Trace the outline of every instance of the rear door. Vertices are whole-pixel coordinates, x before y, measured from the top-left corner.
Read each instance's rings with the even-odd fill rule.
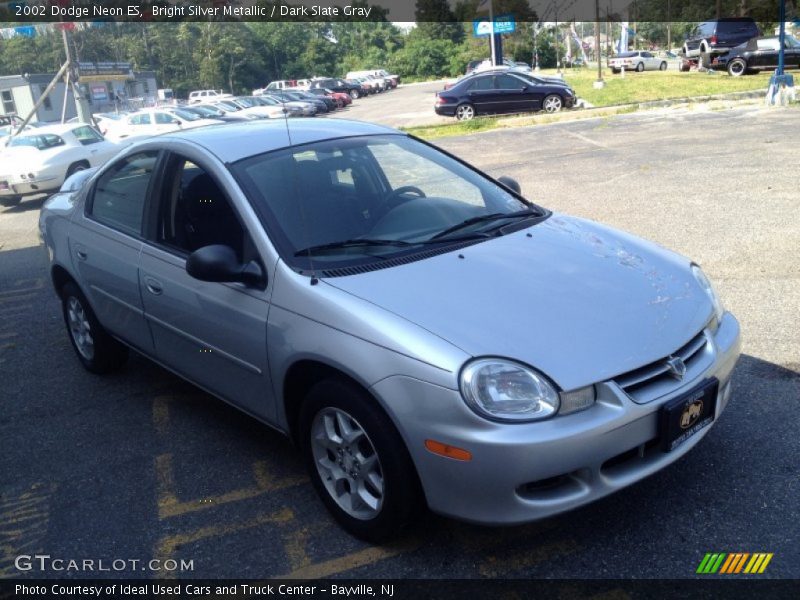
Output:
[[[70,235],[70,250],[73,264],[78,274],[81,288],[89,300],[101,324],[112,333],[145,352],[152,352],[153,342],[145,320],[139,288],[139,258],[142,246],[143,217],[146,201],[151,192],[159,157],[157,151],[147,151],[131,155],[114,163],[100,175],[88,193],[85,210],[74,218]]]
[[[253,242],[253,238],[214,170],[214,165],[194,155],[196,151],[170,154],[165,161],[165,176],[154,197],[155,207],[148,219],[149,227],[141,256],[139,282],[146,318],[153,336],[156,356],[162,363],[203,388],[262,418],[274,420],[271,382],[267,365],[267,323],[270,287],[256,288],[237,283],[206,282],[195,279],[186,272],[186,261],[191,252],[207,245],[221,244],[231,247],[241,261],[257,260],[266,273],[264,262]]]
[[[473,105],[477,112],[482,113],[494,112],[494,103],[497,96],[494,85],[494,75],[481,75],[474,77],[468,85],[465,95],[468,102]]]

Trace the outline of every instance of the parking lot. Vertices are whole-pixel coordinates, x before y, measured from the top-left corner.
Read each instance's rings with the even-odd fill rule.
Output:
[[[527,197],[549,208],[601,221],[655,241],[695,259],[713,279],[727,307],[742,321],[744,352],[734,377],[734,396],[717,426],[684,458],[641,483],[579,510],[529,525],[503,529],[472,526],[433,516],[392,546],[372,547],[342,533],[318,500],[291,445],[267,428],[137,355],[114,376],[100,378],[83,371],[70,348],[57,300],[51,288],[36,230],[40,198],[0,212],[0,438],[0,577],[25,577],[13,566],[16,555],[40,553],[67,559],[192,559],[194,568],[180,577],[413,577],[691,578],[705,552],[774,552],[765,577],[800,578],[800,553],[796,524],[800,515],[800,442],[797,413],[800,397],[800,332],[796,324],[800,306],[800,240],[796,140],[797,109],[769,110],[754,106],[724,111],[655,111],[437,140],[437,144],[492,174],[516,177]],[[405,104],[410,122],[425,99],[429,116],[433,87],[411,86],[360,102],[344,114],[367,121]],[[130,577],[171,575],[161,571],[119,573]]]

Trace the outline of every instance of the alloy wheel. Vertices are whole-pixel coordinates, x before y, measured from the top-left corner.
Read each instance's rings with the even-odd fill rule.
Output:
[[[470,105],[462,105],[456,108],[456,116],[458,120],[471,120],[475,115],[474,108]]]
[[[92,336],[91,327],[84,309],[80,301],[73,296],[68,299],[67,310],[70,334],[79,353],[87,360],[91,361],[94,356],[94,341]]]
[[[740,76],[744,74],[745,70],[745,63],[740,60],[735,60],[730,63],[729,70],[730,75],[735,76]]]
[[[545,99],[543,108],[546,112],[550,113],[554,113],[560,111],[562,107],[562,101],[560,97],[555,95],[551,95]]]
[[[339,408],[328,407],[319,411],[314,418],[311,427],[311,447],[314,463],[324,487],[339,507],[348,515],[359,520],[367,520],[375,518],[380,512],[383,505],[385,492],[384,479],[379,458],[374,446],[363,428],[350,414]]]

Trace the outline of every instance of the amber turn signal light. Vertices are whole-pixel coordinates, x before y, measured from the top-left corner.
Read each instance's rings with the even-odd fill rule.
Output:
[[[429,439],[425,441],[425,447],[431,452],[438,455],[457,460],[464,461],[470,461],[472,458],[472,454],[467,450],[452,446],[433,440]]]

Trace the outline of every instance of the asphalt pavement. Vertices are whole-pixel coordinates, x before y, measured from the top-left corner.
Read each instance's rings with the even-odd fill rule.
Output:
[[[102,576],[262,577],[691,578],[706,552],[774,552],[764,577],[800,578],[800,486],[798,416],[800,405],[800,252],[796,135],[799,110],[750,108],[719,111],[662,111],[441,139],[436,143],[493,175],[515,176],[529,198],[552,209],[594,219],[648,238],[695,259],[715,282],[727,307],[741,320],[745,351],[735,372],[733,399],[715,427],[687,456],[646,480],[582,509],[525,526],[487,529],[430,515],[396,544],[375,548],[352,538],[336,526],[314,494],[293,447],[280,436],[136,354],[120,373],[100,378],[83,371],[71,350],[35,229],[41,200],[29,200],[0,212],[0,577],[91,576],[97,572],[21,571],[14,566],[16,556],[43,554],[62,559],[127,560],[193,561],[191,571],[142,570],[141,565]]]

